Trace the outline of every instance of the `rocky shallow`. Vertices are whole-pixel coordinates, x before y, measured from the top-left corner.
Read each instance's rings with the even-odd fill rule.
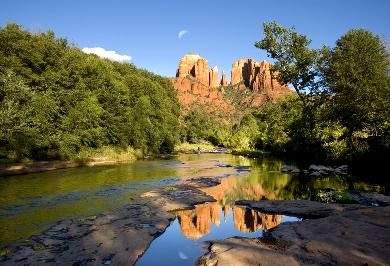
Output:
[[[282,201],[240,201],[236,204],[249,207],[264,213],[274,213],[298,216],[304,219],[300,222],[289,222],[281,224],[265,233],[263,237],[254,239],[242,238],[231,238],[223,240],[209,242],[209,252],[197,260],[199,265],[328,265],[390,265],[390,198],[376,193],[362,193],[359,197],[366,198],[366,202],[379,202],[382,207],[375,207],[358,204],[328,204],[304,200]]]
[[[3,265],[40,265],[44,264],[59,265],[100,265],[104,264],[125,265],[134,264],[147,248],[153,239],[162,234],[175,216],[170,212],[174,210],[192,208],[193,205],[215,200],[193,187],[202,185],[202,179],[193,184],[181,184],[177,186],[146,193],[139,197],[133,199],[131,204],[126,205],[122,210],[110,212],[80,220],[64,220],[41,234],[17,244],[0,262]],[[210,180],[203,180],[204,185],[209,185]]]
[[[305,200],[285,201],[238,201],[235,205],[247,207],[263,213],[288,215],[303,218],[302,222],[286,222],[268,231],[260,238],[253,239],[236,237],[223,240],[209,242],[209,251],[197,261],[199,265],[261,265],[328,264],[353,264],[388,265],[390,261],[390,197],[375,193],[355,192],[353,196],[358,204],[328,204]],[[193,209],[195,205],[216,200],[200,190],[204,188],[216,186],[220,184],[216,176],[188,178],[173,186],[157,189],[133,198],[124,208],[81,219],[70,219],[59,222],[47,230],[24,241],[20,241],[11,247],[1,250],[0,265],[132,265],[141,257],[154,239],[163,233],[175,217],[174,210]],[[232,168],[232,174],[237,175],[250,171],[247,166],[234,166],[226,164],[216,164],[217,167]]]
[[[283,173],[289,173],[307,176],[316,177],[327,176],[332,175],[336,175],[340,176],[349,174],[348,173],[348,167],[347,165],[335,166],[331,166],[317,165],[311,164],[308,169],[298,169],[288,166],[284,166],[279,170]]]
[[[0,265],[112,265],[132,265],[145,251],[153,240],[162,234],[175,217],[174,210],[192,209],[197,204],[216,201],[216,200],[199,189],[219,185],[218,176],[210,177],[199,177],[186,179],[173,186],[147,192],[132,199],[131,203],[118,210],[103,213],[99,215],[86,217],[82,219],[70,219],[61,221],[47,230],[26,240],[20,241],[9,247],[0,250]],[[231,175],[238,175],[248,172],[248,167],[221,164],[216,167],[232,167]]]

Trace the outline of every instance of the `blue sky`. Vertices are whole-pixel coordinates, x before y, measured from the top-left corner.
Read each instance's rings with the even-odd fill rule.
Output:
[[[312,41],[312,47],[321,47],[323,43],[333,46],[336,40],[349,29],[364,28],[390,40],[390,0],[366,1],[357,0],[297,1],[280,0],[276,1],[199,0],[191,1],[179,0],[143,1],[97,0],[60,1],[44,0],[1,0],[0,15],[0,25],[4,26],[7,22],[16,22],[31,30],[38,28],[42,30],[52,29],[59,37],[65,37],[79,47],[98,47],[114,51],[119,54],[131,56],[131,60],[135,65],[165,76],[175,76],[179,59],[187,52],[195,52],[208,59],[210,68],[217,64],[220,71],[224,69],[230,77],[231,63],[241,58],[253,58],[259,61],[267,59],[265,52],[254,47],[254,42],[262,38],[262,22],[267,21],[275,21],[286,27],[295,26],[297,31],[307,35]],[[185,30],[189,32],[179,38],[178,33]]]

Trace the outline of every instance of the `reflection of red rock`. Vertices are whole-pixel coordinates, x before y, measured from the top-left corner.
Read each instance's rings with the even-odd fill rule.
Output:
[[[209,203],[198,205],[192,210],[188,210],[178,211],[177,214],[181,229],[184,235],[188,238],[193,239],[197,239],[209,233],[211,228],[211,224],[220,225],[220,212],[223,211],[225,221],[228,216],[229,210],[233,210],[235,228],[242,232],[253,232],[262,228],[269,229],[280,224],[282,216],[278,215],[272,215],[262,214],[253,210],[239,207],[232,208],[227,205],[222,206],[220,202],[224,203],[227,197],[233,197],[233,202],[238,199],[235,193],[240,196],[245,195],[245,199],[259,200],[265,197],[269,199],[276,199],[274,193],[267,193],[260,184],[242,182],[242,179],[232,176],[220,180],[220,184],[213,187],[200,188],[202,191],[216,199],[218,202]]]
[[[217,227],[220,223],[220,214],[222,209],[224,213],[224,218],[226,221],[230,207],[228,206],[221,206],[218,202],[209,203],[198,205],[192,210],[186,210],[178,211],[177,215],[181,230],[184,236],[190,239],[198,239],[209,233],[211,229],[211,224],[215,224]],[[242,232],[254,232],[262,228],[269,229],[274,227],[281,223],[282,215],[273,215],[263,214],[250,209],[238,207],[232,207],[234,223],[236,229]]]
[[[249,183],[245,182],[245,179],[240,179],[234,176],[224,178],[220,180],[220,184],[213,187],[199,188],[204,192],[219,201],[224,201],[224,199],[230,195],[235,200],[237,200],[244,195],[245,199],[252,200],[260,200],[264,198],[271,200],[277,199],[276,194],[275,196],[274,191],[270,192],[265,191],[261,184],[257,183]]]
[[[248,208],[235,207],[233,207],[234,222],[236,229],[242,232],[255,232],[261,228],[268,229],[272,228],[280,224],[282,217],[281,215],[273,215],[263,214]]]
[[[188,210],[178,211],[177,215],[182,233],[189,239],[197,239],[205,235],[210,232],[211,225],[212,223],[218,226],[220,223],[220,214],[221,208],[219,204],[211,203],[205,203],[207,204],[197,205],[194,210]]]

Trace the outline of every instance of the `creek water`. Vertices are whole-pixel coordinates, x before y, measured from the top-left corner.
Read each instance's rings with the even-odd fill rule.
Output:
[[[116,209],[130,203],[133,197],[154,188],[170,186],[183,179],[201,176],[221,177],[221,184],[215,187],[205,188],[204,192],[214,197],[218,202],[199,205],[193,210],[177,211],[177,218],[162,236],[156,239],[152,244],[150,250],[165,237],[176,243],[187,240],[196,245],[204,240],[219,237],[246,235],[260,236],[261,232],[291,218],[275,216],[268,216],[234,206],[235,200],[246,199],[254,200],[267,199],[296,199],[307,198],[318,188],[332,188],[337,190],[358,189],[376,191],[381,188],[351,179],[333,177],[321,178],[306,178],[280,173],[279,169],[289,163],[273,158],[251,159],[225,154],[201,154],[199,155],[181,155],[165,160],[138,161],[132,164],[120,164],[112,166],[91,167],[59,170],[41,173],[0,178],[0,247],[11,244],[20,239],[27,238],[46,229],[58,221],[69,218],[76,219]],[[229,165],[250,166],[250,172],[238,175]],[[190,253],[174,250],[179,259],[192,257]],[[176,236],[169,235],[170,230],[175,232]]]
[[[177,217],[161,236],[154,240],[146,252],[136,263],[137,266],[158,265],[194,265],[198,257],[204,254],[207,247],[205,241],[225,239],[231,237],[248,237],[252,238],[261,237],[264,231],[268,230],[284,222],[294,222],[302,220],[294,217],[279,215],[271,215],[265,214],[241,207],[230,207],[226,206],[222,207],[217,203],[207,203],[196,206],[196,210],[180,211],[176,213]]]

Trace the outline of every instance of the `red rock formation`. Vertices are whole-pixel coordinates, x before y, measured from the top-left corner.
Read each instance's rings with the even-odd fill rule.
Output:
[[[197,105],[206,105],[205,112],[213,112],[217,110],[229,116],[235,113],[236,108],[231,100],[226,97],[221,86],[228,86],[225,72],[222,73],[222,80],[219,80],[218,69],[216,66],[210,70],[208,68],[208,61],[200,56],[195,54],[187,54],[180,60],[176,78],[171,79],[178,92],[178,97],[184,111],[190,106]],[[258,63],[252,59],[242,59],[233,63],[231,74],[231,84],[239,90],[244,92],[249,88],[253,93],[243,99],[241,103],[247,107],[257,107],[268,101],[274,101],[278,98],[292,93],[288,87],[280,84],[272,75],[270,68],[271,64],[265,61]]]
[[[227,86],[228,85],[226,77],[226,75],[225,71],[222,71],[222,76],[221,83],[219,83],[223,86]]]
[[[177,77],[182,77],[182,78],[188,75],[190,75],[195,78],[196,78],[196,80],[204,85],[209,86],[209,76],[208,61],[198,55],[194,54],[186,54],[179,62],[179,66],[177,72]]]
[[[197,61],[201,58],[199,55],[193,54],[186,54],[179,62],[179,66],[178,68],[176,77],[183,77],[187,75],[195,75],[194,71],[194,67]]]
[[[242,59],[237,61],[232,64],[232,70],[231,75],[232,85],[242,82],[249,88],[254,92],[259,92],[267,90],[289,90],[287,86],[280,84],[275,78],[276,73],[272,73],[271,68],[271,63],[264,61],[259,63],[252,59]]]
[[[247,61],[242,59],[237,61],[232,64],[231,77],[231,84],[234,85],[238,83],[244,79],[243,75],[244,73],[244,69],[246,69],[245,65]]]
[[[219,84],[219,80],[218,67],[216,66],[212,68],[209,72],[209,86],[212,87],[217,87],[221,84]]]
[[[177,88],[179,101],[183,107],[183,111],[185,111],[187,107],[195,104],[208,106],[204,109],[208,112],[212,112],[216,110],[220,110],[227,114],[232,114],[236,110],[230,102],[226,100],[223,94],[219,88],[218,68],[216,67],[210,70],[208,68],[208,63],[206,59],[194,54],[187,54],[180,60],[176,78],[171,79],[176,90]]]
[[[204,85],[208,86],[209,84],[209,75],[208,62],[207,60],[203,58],[199,58],[195,64],[194,67],[194,76],[197,80],[198,81]]]

